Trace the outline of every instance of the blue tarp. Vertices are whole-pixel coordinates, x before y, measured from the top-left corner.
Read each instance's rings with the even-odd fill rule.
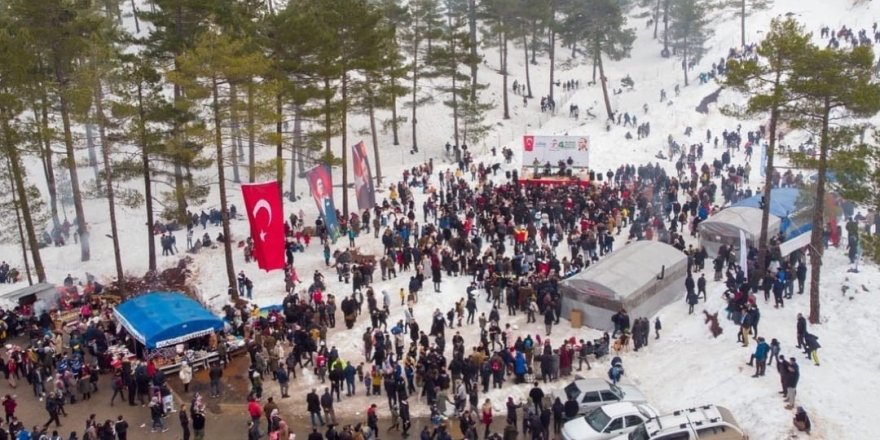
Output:
[[[195,300],[177,292],[151,292],[123,302],[114,309],[114,315],[132,336],[150,349],[160,348],[173,345],[223,329],[224,323],[222,319],[214,315]]]
[[[770,214],[780,218],[780,231],[785,235],[786,239],[792,238],[810,230],[812,225],[808,223],[798,225],[793,223],[793,216],[798,209],[796,205],[800,190],[796,188],[776,188],[771,190],[770,201]],[[740,201],[731,206],[744,207],[750,207],[760,209],[760,203],[764,193],[760,193],[752,197]]]

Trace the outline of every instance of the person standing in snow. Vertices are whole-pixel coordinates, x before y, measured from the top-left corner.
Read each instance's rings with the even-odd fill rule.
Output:
[[[806,320],[803,316],[802,313],[798,313],[797,318],[796,328],[797,340],[797,348],[802,348],[806,349],[805,338],[807,331],[807,324]]]
[[[546,307],[544,314],[544,322],[547,336],[550,336],[553,324],[555,321],[555,313],[552,307]]]
[[[762,336],[757,338],[758,343],[752,357],[748,363],[749,367],[753,365],[752,363],[754,360],[756,369],[755,373],[752,377],[764,376],[766,368],[766,363],[768,354],[770,351],[770,347]]]
[[[790,357],[787,367],[786,386],[786,399],[788,403],[785,409],[792,409],[795,407],[797,392],[797,387],[800,375],[799,368],[795,357]]]
[[[818,337],[811,333],[807,333],[804,335],[805,347],[805,352],[807,356],[807,359],[813,359],[814,365],[819,366],[819,361],[818,350],[820,346],[818,342]]]

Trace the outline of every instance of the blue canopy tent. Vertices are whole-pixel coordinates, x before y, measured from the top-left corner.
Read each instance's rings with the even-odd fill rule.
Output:
[[[177,292],[151,292],[123,302],[114,309],[114,315],[131,335],[149,349],[160,348],[178,344],[194,338],[204,336],[224,329],[224,321],[212,313],[195,300]]]
[[[797,224],[794,217],[798,212],[797,201],[800,190],[796,188],[776,188],[771,190],[770,201],[770,214],[781,219],[780,228],[780,232],[788,239],[795,237],[803,233],[811,230],[812,224],[808,222]],[[761,201],[763,197],[763,192],[751,197],[740,201],[732,205],[735,207],[748,207],[761,209]]]

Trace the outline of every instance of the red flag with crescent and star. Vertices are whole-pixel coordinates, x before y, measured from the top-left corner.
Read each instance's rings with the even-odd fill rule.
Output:
[[[250,226],[253,243],[253,256],[261,269],[268,271],[285,268],[285,248],[284,215],[279,186],[275,180],[267,182],[241,185],[245,205]]]

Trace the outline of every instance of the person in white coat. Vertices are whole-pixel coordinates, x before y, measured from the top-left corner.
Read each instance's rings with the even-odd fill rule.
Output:
[[[185,361],[184,361],[181,366],[179,373],[179,377],[184,386],[184,391],[188,393],[188,388],[193,376],[193,371],[191,366]]]

